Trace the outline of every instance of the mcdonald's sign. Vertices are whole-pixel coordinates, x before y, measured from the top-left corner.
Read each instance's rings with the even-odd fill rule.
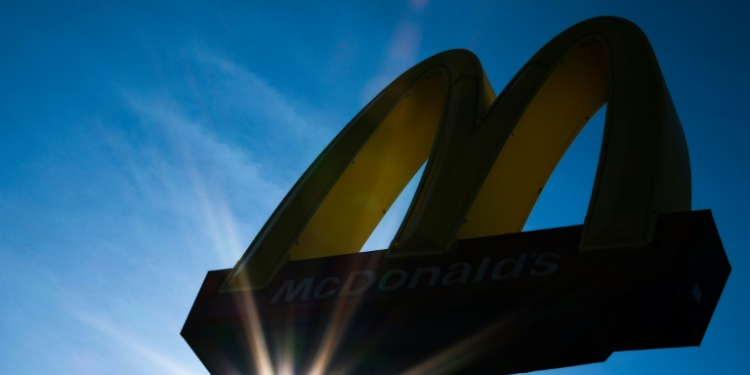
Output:
[[[700,345],[731,269],[709,210],[691,211],[690,165],[685,137],[652,48],[641,30],[626,20],[604,16],[579,23],[545,44],[497,97],[475,55],[462,49],[439,53],[410,68],[373,99],[336,137],[295,184],[232,270],[209,271],[181,333],[211,374],[263,374],[275,372],[330,374],[460,373],[501,374],[533,371],[603,361],[615,351]],[[520,232],[538,196],[560,158],[586,122],[604,103],[608,103],[603,141],[591,199],[583,225],[530,232]],[[426,161],[425,171],[404,219],[388,250],[357,253],[395,198]]]

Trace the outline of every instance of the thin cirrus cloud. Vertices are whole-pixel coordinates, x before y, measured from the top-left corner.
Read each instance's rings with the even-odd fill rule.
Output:
[[[295,108],[299,104],[285,96],[261,78],[232,60],[211,52],[201,51],[195,57],[200,70],[214,81],[213,91],[223,99],[222,104],[232,109],[208,116],[193,113],[186,108],[203,107],[197,101],[212,102],[211,93],[187,103],[171,97],[125,92],[125,104],[149,132],[154,134],[158,147],[135,146],[141,150],[128,150],[148,159],[144,169],[143,160],[133,161],[130,169],[135,176],[151,170],[147,178],[139,178],[141,190],[158,204],[167,201],[184,216],[193,218],[196,225],[206,228],[223,264],[232,265],[252,239],[248,232],[248,226],[253,233],[262,225],[299,175],[288,176],[288,168],[275,165],[274,158],[289,157],[299,164],[297,155],[313,154],[321,138],[330,139],[330,130],[301,115]],[[227,128],[239,128],[251,135],[237,140],[232,132],[221,132]],[[150,149],[159,150],[157,156]]]
[[[106,320],[100,317],[85,311],[74,309],[69,311],[72,315],[84,325],[106,338],[109,343],[115,343],[121,356],[126,358],[126,361],[136,363],[144,373],[155,373],[170,375],[202,375],[204,371],[197,371],[182,364],[180,359],[169,355],[149,344],[148,340],[136,337]],[[96,359],[81,360],[78,356],[73,367],[85,374],[94,373],[88,371],[100,370],[107,365],[97,363]]]
[[[410,0],[409,3],[411,9],[416,11],[420,11],[426,8],[429,4],[429,0]]]
[[[283,194],[282,190],[254,159],[242,149],[222,140],[221,135],[212,132],[198,120],[187,115],[186,104],[173,99],[144,94],[126,93],[125,106],[139,120],[149,142],[138,144],[123,142],[118,150],[131,173],[125,188],[135,188],[131,202],[148,207],[160,207],[164,216],[148,219],[154,226],[137,226],[139,233],[134,247],[150,249],[149,239],[166,237],[177,238],[173,248],[160,250],[174,253],[174,267],[206,270],[213,267],[229,267],[238,259],[252,234],[246,232],[257,230]],[[99,308],[88,307],[86,312],[74,308],[70,313],[91,330],[90,335],[106,338],[113,350],[126,357],[141,358],[144,373],[157,369],[160,374],[196,374],[190,368],[181,364],[185,359],[179,354],[170,354],[169,348],[186,348],[178,335],[178,324],[171,324],[171,335],[160,344],[146,339],[147,323],[139,323],[117,318],[123,309],[138,311],[151,321],[182,321],[190,300],[169,304],[183,309],[170,308],[166,313],[154,298],[131,298],[129,302],[100,301]],[[161,295],[183,287],[180,276],[162,274],[146,265],[140,270],[133,270],[141,281],[133,281],[124,289],[125,296],[151,283],[150,294]],[[259,107],[273,111],[288,105],[280,95],[274,95],[273,89],[257,80],[255,89],[265,90],[265,105]],[[221,67],[248,83],[248,76],[225,61]],[[282,126],[292,129],[305,125],[298,118],[286,117]],[[114,321],[125,321],[136,325],[118,327]],[[157,224],[176,219],[181,225]],[[202,230],[185,232],[184,228],[198,228]],[[163,315],[174,312],[171,319]],[[136,218],[137,222],[147,220]]]
[[[16,318],[13,326],[4,323],[0,329],[13,342],[31,342],[42,361],[15,359],[0,368],[37,368],[40,374],[48,367],[58,368],[61,373],[95,373],[122,359],[141,373],[192,374],[201,367],[179,335],[179,330],[206,270],[231,267],[282,198],[291,183],[278,176],[266,163],[210,125],[201,114],[188,110],[196,105],[178,95],[146,93],[123,89],[121,106],[133,120],[127,127],[106,120],[106,116],[93,120],[86,140],[95,143],[73,159],[58,161],[56,168],[66,168],[90,159],[88,168],[78,168],[76,177],[65,183],[69,190],[82,192],[66,196],[65,213],[48,212],[48,216],[60,216],[59,226],[43,229],[51,234],[29,236],[25,242],[29,252],[8,252],[3,259],[13,255],[21,266],[16,274],[29,274],[27,264],[35,264],[35,273],[49,275],[46,279],[32,278],[28,284],[44,292],[45,304],[70,313],[57,314],[53,322],[17,312],[37,303],[41,297],[8,289],[5,301],[19,301],[2,309]],[[230,100],[232,106],[252,105],[259,117],[270,117],[293,106],[283,95],[255,75],[226,60],[213,60],[201,69],[218,69],[224,78],[218,87]],[[274,128],[292,136],[311,132],[309,122],[288,110],[287,115],[275,118]],[[84,346],[93,341],[103,343],[94,353]],[[60,350],[52,349],[70,337],[78,338]],[[38,341],[47,332],[59,332],[53,339]],[[218,117],[213,121],[234,121],[238,119]],[[60,261],[52,260],[48,254],[59,254]],[[228,82],[243,82],[235,88]],[[160,338],[151,337],[156,330]],[[12,282],[3,278],[4,285]]]
[[[287,98],[265,80],[236,62],[212,52],[201,50],[197,52],[197,60],[204,69],[215,74],[213,77],[218,79],[220,85],[215,93],[223,100],[230,99],[230,103],[236,110],[245,111],[246,119],[255,122],[247,126],[260,126],[271,131],[291,132],[295,136],[308,135],[317,129],[299,114],[298,108]]]
[[[420,25],[410,21],[401,21],[396,27],[392,35],[384,60],[378,73],[365,84],[360,96],[362,104],[366,104],[399,75],[409,68],[415,63],[417,59],[422,38],[422,29]]]
[[[129,105],[147,125],[154,127],[167,145],[164,149],[170,150],[167,154],[155,155],[146,150],[138,151],[141,155],[131,168],[142,196],[158,205],[168,204],[168,209],[191,221],[191,225],[207,229],[212,249],[223,264],[232,264],[244,249],[237,235],[238,211],[270,212],[274,201],[278,201],[282,194],[279,187],[265,176],[260,165],[254,162],[240,149],[230,146],[184,115],[180,108],[163,100],[143,100],[129,99]],[[244,217],[256,227],[262,223],[251,216]]]
[[[360,93],[361,103],[364,105],[374,98],[377,94],[402,73],[414,65],[417,61],[423,37],[422,33],[423,29],[421,24],[412,20],[416,16],[426,9],[429,5],[430,0],[409,0],[409,16],[397,23],[389,41],[387,51],[378,73],[366,83]]]
[[[264,77],[257,74],[240,61],[206,49],[197,49],[194,53],[198,74],[192,107],[204,109],[207,127],[217,130],[226,142],[250,157],[268,172],[268,176],[285,187],[290,187],[321,150],[320,146],[330,141],[335,134],[334,130],[340,122],[336,116],[321,110],[320,106],[301,99],[285,91],[285,87],[272,86]]]

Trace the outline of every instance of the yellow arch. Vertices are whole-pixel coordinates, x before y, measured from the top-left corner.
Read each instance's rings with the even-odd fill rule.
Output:
[[[477,58],[466,50],[453,50],[433,56],[405,72],[385,89],[352,120],[326,148],[290,191],[261,230],[238,263],[224,289],[244,288],[248,283],[254,288],[263,287],[287,260],[296,260],[350,253],[358,251],[401,191],[427,159],[438,134],[443,135],[459,123],[479,121],[483,112],[496,97]]]
[[[596,18],[571,27],[539,50],[495,101],[495,95],[475,55],[458,49],[433,56],[405,72],[358,114],[330,144],[293,187],[239,261],[223,290],[264,287],[287,259],[303,259],[357,252],[393,201],[429,155],[429,160],[415,197],[387,255],[391,257],[444,253],[459,239],[521,231],[539,193],[562,155],[591,115],[605,102],[609,102],[601,155],[581,244],[584,251],[613,247],[624,248],[648,246],[657,213],[690,210],[690,170],[685,139],[651,47],[642,32],[630,22],[615,18]]]
[[[584,225],[581,247],[583,251],[615,248],[624,250],[648,247],[652,237],[656,216],[660,213],[690,210],[691,190],[689,159],[684,134],[650,44],[640,29],[629,21],[612,17],[603,17],[582,22],[565,31],[548,43],[527,63],[495,101],[479,129],[464,126],[455,130],[454,136],[463,140],[435,150],[422,183],[429,187],[421,190],[396,236],[396,245],[390,249],[389,257],[447,252],[457,239],[517,232],[521,230],[541,190],[567,148],[583,126],[602,104],[608,103],[604,137],[592,196]]]

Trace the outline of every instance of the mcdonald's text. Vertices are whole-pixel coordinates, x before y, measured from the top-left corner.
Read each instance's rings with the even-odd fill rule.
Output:
[[[523,252],[518,256],[495,260],[488,256],[482,258],[478,265],[467,262],[455,262],[446,267],[436,266],[422,266],[411,269],[394,268],[380,273],[376,270],[358,270],[350,272],[346,277],[308,277],[300,280],[290,279],[283,282],[272,295],[271,304],[345,297],[358,296],[376,290],[383,293],[388,293],[403,289],[418,290],[425,288],[448,288],[459,287],[487,282],[506,282],[518,280],[523,277],[539,278],[551,276],[559,269],[559,262],[562,257],[562,252],[547,251],[542,253],[532,252]]]

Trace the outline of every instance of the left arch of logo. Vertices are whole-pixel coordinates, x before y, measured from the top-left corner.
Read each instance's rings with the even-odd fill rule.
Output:
[[[568,29],[544,46],[524,67],[497,98],[477,58],[466,50],[453,50],[434,55],[405,72],[378,95],[340,132],[297,182],[255,238],[225,283],[222,291],[266,287],[276,272],[288,261],[357,252],[403,188],[426,160],[427,166],[410,207],[387,255],[392,258],[445,253],[459,239],[520,232],[549,176],[582,127],[606,101],[608,107],[601,155],[581,241],[581,251],[593,252],[609,249],[648,249],[658,213],[690,210],[690,167],[685,138],[652,50],[644,34],[632,23],[618,18],[604,17],[583,22]]]

